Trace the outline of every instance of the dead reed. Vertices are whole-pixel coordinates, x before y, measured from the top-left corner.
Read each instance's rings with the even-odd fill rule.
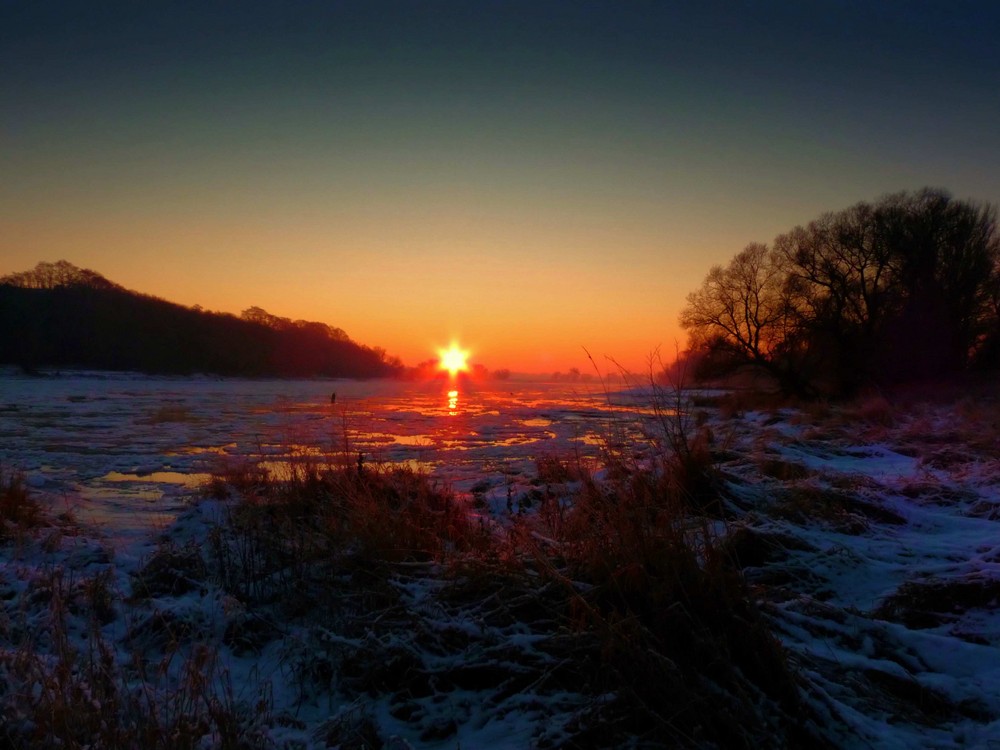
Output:
[[[7,471],[0,465],[0,544],[22,536],[28,531],[40,525],[43,521],[41,506],[30,496],[23,473],[15,471]]]

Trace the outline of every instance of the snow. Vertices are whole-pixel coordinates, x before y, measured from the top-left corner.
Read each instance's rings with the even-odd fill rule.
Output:
[[[945,404],[898,413],[892,426],[826,418],[822,427],[790,410],[752,412],[728,421],[706,406],[728,494],[742,511],[728,523],[797,540],[774,560],[744,571],[802,680],[806,697],[828,720],[827,730],[838,747],[949,748],[1000,746],[1000,606],[988,597],[935,604],[921,621],[900,596],[903,585],[970,586],[973,593],[1000,581],[1000,468],[995,444],[970,434],[969,415]],[[451,406],[446,383],[419,384],[160,378],[92,373],[31,378],[0,374],[0,467],[25,471],[28,485],[55,515],[70,510],[80,526],[48,529],[50,543],[0,550],[0,601],[22,602],[37,583],[33,570],[62,569],[79,580],[108,570],[116,591],[129,591],[130,577],[164,545],[201,545],[226,514],[225,501],[194,497],[213,471],[227,463],[264,460],[279,472],[312,460],[417,465],[464,496],[481,498],[480,512],[502,525],[529,508],[539,457],[577,456],[596,465],[609,434],[641,435],[652,419],[644,390],[606,394],[598,387],[517,383],[465,389]],[[513,673],[521,663],[547,664],[554,659],[528,624],[489,622],[480,606],[444,607],[436,595],[443,583],[417,568],[390,581],[406,615],[379,634],[283,625],[282,636],[259,649],[221,648],[212,679],[229,682],[248,705],[267,695],[270,715],[288,719],[261,728],[277,746],[323,747],[329,728],[371,719],[390,747],[527,747],[543,736],[557,745],[572,717],[589,709],[581,694],[532,684],[505,696],[494,690],[459,686],[400,704],[388,694],[352,703],[337,689],[335,668],[345,657],[380,662],[408,652],[441,675],[488,655]],[[212,642],[222,642],[228,623],[241,616],[241,603],[212,586],[196,586],[178,595],[159,594],[101,626],[101,635],[125,654],[131,640],[158,637],[151,618],[169,613]],[[789,477],[773,477],[760,468],[773,459],[800,468]],[[44,629],[47,613],[30,613],[24,627]],[[75,623],[74,638],[88,639],[86,624]]]
[[[789,483],[756,476],[747,492],[762,501],[775,487],[826,488],[849,485],[853,496],[900,516],[903,523],[882,523],[862,517],[863,531],[817,519],[795,523],[766,517],[767,508],[759,508],[758,527],[790,533],[813,546],[813,551],[792,551],[784,562],[767,566],[767,576],[783,570],[790,574],[786,592],[768,605],[772,621],[785,645],[807,669],[813,692],[844,723],[837,744],[846,747],[976,747],[1000,744],[1000,611],[995,600],[971,607],[958,604],[941,615],[937,626],[913,627],[885,620],[880,607],[906,583],[1000,582],[1000,547],[996,515],[974,511],[1000,506],[998,475],[982,469],[993,465],[990,449],[948,468],[931,468],[924,459],[932,448],[907,433],[916,416],[903,414],[886,436],[870,439],[858,425],[844,426],[833,439],[809,440],[803,437],[806,427],[785,422],[765,441],[768,453],[807,467],[810,476]],[[932,717],[922,716],[918,706],[891,703],[892,692],[851,686],[856,679],[863,685],[873,673],[880,681],[895,678],[939,696],[959,709]],[[937,434],[962,430],[962,418],[949,407],[939,407],[933,415]],[[759,436],[744,431],[730,451],[760,454]],[[746,460],[735,460],[728,470],[745,477],[753,473]],[[750,415],[746,421],[762,424],[762,414]],[[765,571],[750,570],[750,580]]]

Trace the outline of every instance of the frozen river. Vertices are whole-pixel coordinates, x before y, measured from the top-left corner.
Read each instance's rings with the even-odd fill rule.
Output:
[[[264,461],[279,472],[294,461],[356,461],[359,453],[367,464],[383,463],[412,466],[449,482],[456,491],[467,493],[476,482],[532,474],[537,456],[597,456],[603,438],[633,410],[622,405],[627,397],[609,397],[601,387],[591,384],[496,382],[485,384],[439,380],[425,383],[167,378],[99,373],[64,374],[52,377],[26,377],[8,373],[0,376],[0,461],[4,470],[22,469],[34,491],[59,510],[71,510],[80,519],[114,527],[144,529],[169,522],[211,473],[236,460]]]

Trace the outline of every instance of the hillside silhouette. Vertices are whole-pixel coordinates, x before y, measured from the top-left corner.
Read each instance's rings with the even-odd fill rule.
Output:
[[[372,378],[395,375],[403,368],[400,362],[380,349],[353,342],[342,330],[318,322],[292,321],[253,307],[238,316],[187,307],[123,288],[94,271],[61,262],[39,264],[33,270],[0,277],[0,364],[20,366],[30,373],[43,367],[138,371],[159,374],[206,373],[245,376]]]

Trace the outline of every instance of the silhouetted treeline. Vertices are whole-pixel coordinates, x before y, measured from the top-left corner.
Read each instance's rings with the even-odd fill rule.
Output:
[[[413,366],[405,367],[399,375],[400,379],[408,381],[447,380],[449,374],[441,366],[441,360],[437,358],[431,358],[420,362]],[[510,380],[512,374],[510,370],[506,368],[491,370],[480,364],[476,363],[470,366],[469,371],[463,374],[464,376],[480,382],[489,380],[500,381]]]
[[[190,308],[126,290],[94,272],[62,262],[40,264],[35,270],[0,278],[0,363],[20,365],[29,371],[42,367],[74,367],[170,374],[210,373],[227,375],[296,377],[319,376],[364,378],[394,375],[402,368],[398,360],[386,356],[384,351],[354,343],[340,330],[322,324],[278,318],[254,307],[244,313],[245,318]]]
[[[726,265],[713,267],[700,288],[689,295],[680,323],[691,332],[691,350],[701,376],[717,376],[749,364],[771,375],[785,392],[805,396],[849,393],[867,384],[888,384],[947,376],[969,369],[996,369],[1000,363],[1000,247],[995,206],[956,200],[943,190],[924,189],[916,193],[901,192],[825,215],[776,238],[771,246],[752,242]]]

